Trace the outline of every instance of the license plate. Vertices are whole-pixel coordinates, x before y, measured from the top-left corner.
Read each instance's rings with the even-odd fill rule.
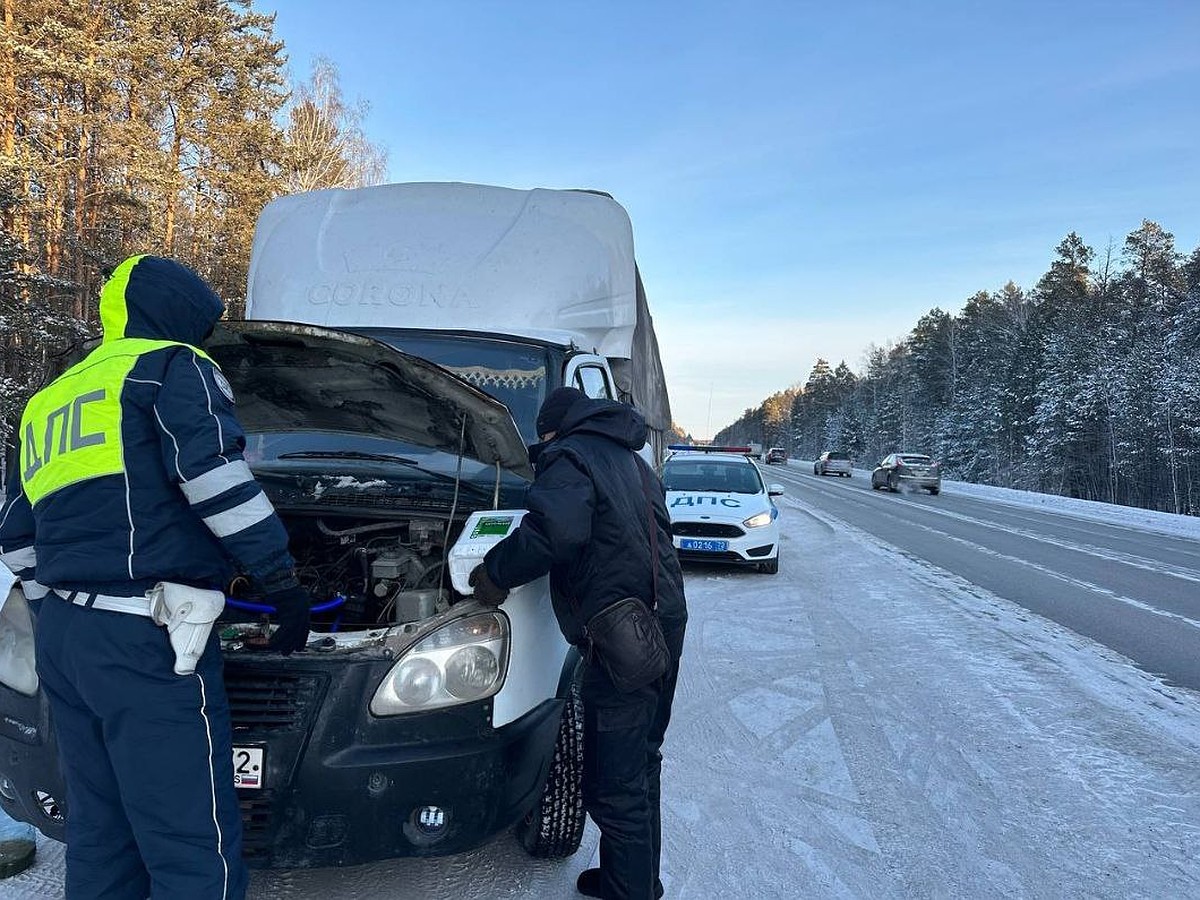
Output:
[[[251,789],[262,789],[264,785],[264,749],[253,747],[233,747],[234,784],[236,788]]]
[[[721,540],[709,540],[681,539],[680,549],[692,551],[715,552],[726,552],[728,549],[728,542]]]

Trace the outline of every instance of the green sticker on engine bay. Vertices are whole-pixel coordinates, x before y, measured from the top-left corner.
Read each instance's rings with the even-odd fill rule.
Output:
[[[507,535],[515,517],[509,516],[492,516],[481,518],[477,521],[471,534],[470,538],[501,536]]]

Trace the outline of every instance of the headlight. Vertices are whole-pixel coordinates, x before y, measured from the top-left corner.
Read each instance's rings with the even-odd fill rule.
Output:
[[[498,692],[504,681],[507,668],[509,644],[509,624],[505,615],[498,611],[473,615],[450,622],[423,638],[400,657],[379,685],[370,703],[371,714],[386,716],[432,709],[484,699]]]
[[[744,520],[743,525],[749,528],[754,528],[764,526],[768,524],[772,521],[773,517],[770,512],[764,512]]]

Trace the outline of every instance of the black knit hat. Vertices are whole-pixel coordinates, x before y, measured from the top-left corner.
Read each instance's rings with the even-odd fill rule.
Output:
[[[577,402],[586,399],[586,395],[578,389],[569,387],[557,388],[550,394],[543,403],[537,416],[536,425],[538,437],[558,431],[567,412]]]

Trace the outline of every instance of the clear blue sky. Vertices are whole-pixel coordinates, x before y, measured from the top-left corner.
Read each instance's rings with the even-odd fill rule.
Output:
[[[392,181],[468,180],[517,187],[596,187],[612,192],[633,217],[639,260],[660,336],[676,419],[699,437],[707,436],[771,393],[805,378],[818,355],[859,368],[867,344],[899,339],[933,305],[956,312],[971,293],[1013,280],[1028,288],[1047,267],[1057,242],[1072,229],[1099,249],[1151,218],[1175,233],[1181,251],[1200,244],[1200,2],[1104,2],[726,2],[467,2],[408,0],[256,0],[256,9],[277,12],[276,34],[286,42],[294,75],[304,77],[314,55],[328,55],[340,69],[346,95],[369,102],[368,135],[387,148]]]

